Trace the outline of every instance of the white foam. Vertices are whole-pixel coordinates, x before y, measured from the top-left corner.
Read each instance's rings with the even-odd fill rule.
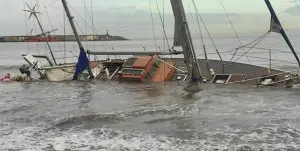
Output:
[[[274,144],[271,142],[267,144],[267,140],[271,138],[271,134],[265,133],[261,135],[257,133],[245,134],[247,136],[242,136],[237,145],[232,142],[237,136],[236,134],[227,134],[223,132],[217,132],[209,134],[207,138],[196,138],[188,140],[184,140],[177,138],[168,137],[159,135],[147,134],[139,132],[132,132],[116,131],[111,129],[105,128],[94,130],[88,130],[74,131],[76,130],[61,132],[56,130],[54,131],[43,132],[40,128],[33,127],[24,129],[17,130],[10,134],[2,136],[0,139],[0,150],[19,150],[17,149],[32,151],[47,150],[54,150],[61,151],[69,149],[74,150],[101,150],[105,151],[112,150],[145,150],[154,151],[158,150],[173,151],[185,150],[189,151],[200,150],[237,150],[243,148],[251,148],[251,150],[262,149],[268,150],[271,149],[289,149],[287,148],[299,149],[300,145],[296,142],[294,142],[290,139],[290,143],[280,143]],[[242,144],[244,142],[253,141],[255,140],[262,140],[263,143],[250,145],[252,143]],[[220,138],[216,136],[226,136]]]

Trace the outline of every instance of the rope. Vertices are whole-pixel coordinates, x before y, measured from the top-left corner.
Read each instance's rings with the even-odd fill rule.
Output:
[[[299,4],[295,1],[297,0],[294,0],[295,3],[298,7],[300,11],[300,7]],[[299,1],[300,1],[300,0],[299,0]]]
[[[59,0],[55,0],[46,6],[44,5],[45,8],[51,6],[57,2]]]
[[[93,10],[92,8],[93,6],[92,0],[91,1],[91,11],[92,9],[91,14],[90,15],[86,5],[84,4],[85,11],[88,13],[86,15],[90,18],[88,19],[92,20],[92,27],[91,25],[87,25],[91,28],[92,28],[93,32],[93,34],[100,34],[96,32],[99,30],[94,26],[93,15]],[[76,14],[84,21],[85,21],[81,15],[71,6],[69,5],[71,9],[73,9]],[[102,42],[102,46],[103,44],[104,43],[107,45],[109,44],[107,42]],[[92,46],[90,45],[89,45],[90,47]],[[94,46],[95,48],[95,45]]]
[[[226,15],[231,26],[234,31],[235,35],[237,38],[240,44],[241,47],[242,45],[242,43],[240,37],[239,37],[235,28],[233,25],[233,24],[229,16],[228,12],[227,12],[225,7],[222,1],[223,0],[220,0],[220,2]],[[234,57],[236,54],[238,50],[237,48],[236,51],[233,55],[230,61],[230,64],[234,58]],[[249,58],[246,54],[246,53],[243,54],[247,56],[246,57],[250,65],[252,65],[252,64]],[[255,76],[256,76],[256,72],[254,68],[252,69]],[[244,52],[245,52],[245,51],[243,48]],[[237,58],[236,62],[238,60]]]
[[[51,29],[54,29],[53,25],[51,21],[51,19],[48,12],[47,8],[51,6],[56,2],[59,0],[57,0],[53,1],[53,2],[46,6],[45,0],[43,0],[43,3],[46,14],[49,21],[50,27],[51,25]],[[61,50],[62,49],[59,44],[60,43],[56,42],[59,49]],[[54,35],[56,35],[56,31],[53,31]]]
[[[152,8],[151,0],[149,0],[149,3],[151,15],[152,26],[153,28],[152,27],[153,33],[154,38],[153,36],[155,43],[156,53],[158,51],[156,37],[154,23],[153,13]]]
[[[236,51],[234,55],[236,54],[238,49],[246,48],[250,45],[259,40],[262,38],[267,37],[265,36],[271,32],[269,31],[265,33],[256,39],[249,43],[245,45],[241,46],[237,48],[236,47]]]
[[[275,59],[271,59],[272,61],[276,61],[286,63],[293,64],[297,64],[299,63],[295,63],[287,61],[279,60]],[[269,60],[269,58],[260,57],[254,56],[248,56],[251,58],[264,59]],[[242,55],[237,55],[240,56]]]
[[[85,30],[85,35],[89,35],[87,33],[87,19],[86,21],[87,15],[86,4],[86,0],[82,0],[82,2],[84,6],[85,9],[84,14]],[[88,46],[88,45],[87,41],[85,41],[86,45],[86,49]]]
[[[283,50],[275,49],[264,48],[258,47],[254,47],[255,49],[268,50],[269,51],[270,50],[284,53],[293,53],[290,51]],[[295,53],[299,55],[300,55],[300,53]],[[244,47],[247,48],[252,48],[250,47]]]
[[[64,16],[63,14],[63,18],[64,22],[63,20],[64,27],[64,39],[66,39],[66,14],[64,10],[63,11]],[[64,58],[66,57],[66,40],[64,40]],[[64,65],[65,63],[66,65],[66,59],[64,59]]]
[[[219,51],[210,33],[201,15],[196,6],[196,4],[194,0],[192,0],[195,10],[197,14],[197,20],[199,16],[200,19],[201,21],[202,22],[204,27],[205,27],[207,33],[216,51],[222,63],[223,64],[224,64],[223,60],[220,54],[219,55]]]
[[[240,44],[241,47],[242,45],[242,43],[240,37],[239,37],[235,28],[232,22],[226,9],[222,1],[223,0],[220,0],[220,2],[226,15],[226,17],[227,17],[229,22],[231,26],[234,31],[234,33]],[[232,57],[230,61],[231,63],[233,59],[236,53],[237,52],[235,52]],[[251,65],[249,58],[248,60]]]
[[[80,18],[81,19],[85,22],[85,26],[86,24],[87,26],[86,21],[73,7],[72,7],[68,2],[67,4]],[[83,31],[76,20],[74,18],[74,23],[76,23],[76,24],[79,29],[81,33],[85,33]],[[88,25],[90,28],[94,28],[92,26]],[[85,8],[86,10],[86,7],[84,3]],[[89,45],[91,48],[90,44]],[[83,0],[82,1],[83,3]]]
[[[93,5],[93,0],[90,1],[91,7],[91,13],[92,23],[92,27],[96,27],[94,25],[94,18]],[[93,40],[94,50],[96,50],[96,45],[95,40],[94,42]],[[92,28],[93,34],[93,38],[95,35],[95,30],[96,29]],[[98,59],[96,55],[94,55],[94,61],[96,61]]]
[[[169,50],[171,50],[170,47],[167,36],[165,28],[164,21],[162,17],[161,12],[159,8],[158,1],[156,0],[156,3],[159,14],[163,29],[163,33],[165,37],[168,47]]]
[[[264,39],[270,32],[268,32],[263,36],[262,37],[256,44],[254,44],[251,48],[250,47],[248,51],[244,52],[245,53],[234,61],[235,62],[241,58],[245,55],[250,51]],[[248,56],[247,57],[249,60]],[[250,65],[251,65],[251,64],[250,63]]]
[[[193,25],[196,30],[196,33],[198,37],[200,35],[198,29],[196,27],[195,21],[193,16],[191,7],[189,3],[188,2],[189,11],[190,9],[190,14],[193,24]],[[200,30],[201,35],[202,37],[202,33]],[[201,31],[201,28],[200,29]]]
[[[72,6],[68,3],[67,3],[69,6],[80,18],[81,19],[84,21],[84,19]],[[114,51],[115,51],[112,46],[111,47],[108,43],[104,42],[106,45]],[[74,20],[74,21],[77,25],[80,31],[81,33],[82,31],[82,30],[77,22]],[[97,31],[96,27],[92,27],[91,25],[87,24],[90,28],[94,28],[95,30],[96,31]],[[91,17],[89,14],[89,13],[86,14],[90,17]],[[87,9],[87,7],[85,6],[86,11]],[[88,45],[92,48],[90,44]]]
[[[26,33],[28,33],[28,25],[26,12],[24,12],[25,20]],[[30,47],[29,41],[27,44],[28,46],[29,54],[31,52]],[[24,7],[24,11],[26,9],[26,5],[25,0],[23,0]]]

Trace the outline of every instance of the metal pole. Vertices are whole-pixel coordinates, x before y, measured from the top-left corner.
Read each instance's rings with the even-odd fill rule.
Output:
[[[62,3],[63,5],[69,20],[71,26],[77,42],[81,52],[82,50],[85,54],[86,53],[85,49],[84,49],[78,34],[77,30],[73,21],[73,18],[75,17],[72,17],[66,2],[66,0],[62,0]],[[89,66],[88,67],[88,71],[91,78],[94,78],[94,76]]]
[[[142,52],[115,52],[117,51],[113,52],[101,52],[91,51],[87,50],[87,53],[93,55],[178,55],[183,53],[182,51],[178,51],[164,52],[144,52],[146,51]]]
[[[182,13],[183,21],[185,25],[186,31],[187,36],[188,36],[187,42],[189,43],[191,51],[192,51],[193,59],[193,60],[195,63],[192,68],[198,72],[198,75],[192,75],[196,77],[193,78],[199,78],[195,76],[200,76],[200,78],[201,78],[201,71],[199,61],[197,58],[193,43],[190,31],[186,17],[185,11],[184,8],[182,1],[183,0],[178,0],[178,3],[180,7]],[[200,81],[201,83],[202,79],[200,79]],[[196,64],[196,68],[195,66]]]
[[[271,72],[272,66],[272,57],[271,48],[269,51],[269,68]]]
[[[265,2],[270,12],[272,17],[277,24],[281,26],[281,28],[280,32],[288,45],[293,53],[299,65],[300,68],[300,62],[299,58],[292,45],[282,26],[272,6],[270,2],[268,1],[270,0],[265,0]]]
[[[209,64],[208,57],[206,49],[204,42],[203,37],[201,30],[200,21],[199,22],[199,17],[200,16],[196,15],[196,18],[200,34],[202,43],[205,56],[206,63],[207,73],[210,77],[211,79],[212,77],[212,76],[210,72],[210,68]],[[197,11],[196,5],[194,1],[193,2],[193,3],[195,11]]]
[[[55,65],[57,65],[57,62],[56,61],[53,53],[49,43],[46,37],[46,42],[47,46],[49,49],[53,60]],[[42,32],[44,36],[46,36],[41,24],[36,14],[34,12],[33,16],[34,15],[37,21]]]

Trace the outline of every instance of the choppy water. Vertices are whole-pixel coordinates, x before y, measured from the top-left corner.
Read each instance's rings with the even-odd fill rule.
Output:
[[[177,83],[153,84],[130,84],[114,82],[106,82],[95,81],[91,82],[66,82],[62,83],[48,82],[16,83],[0,83],[0,150],[139,150],[164,150],[168,151],[183,150],[191,151],[196,150],[225,150],[229,151],[240,150],[300,150],[300,89],[264,88],[256,88],[249,86],[224,86],[218,87],[210,85],[203,85],[203,91],[193,94],[184,90],[185,86]],[[10,72],[17,72],[17,66],[23,63],[16,54],[27,53],[27,44],[0,44],[2,57],[1,66],[1,73]],[[130,49],[129,44],[133,50],[140,48],[140,42],[120,42],[116,47]],[[226,46],[228,40],[222,42]]]
[[[21,150],[25,149],[34,150],[126,150],[298,150],[300,139],[300,112],[300,91],[296,89],[267,88],[233,87],[229,89],[222,87],[204,86],[204,90],[196,94],[190,94],[184,91],[184,87],[175,83],[144,85],[140,84],[128,84],[113,82],[100,82],[38,83],[9,83],[0,85],[1,91],[0,115],[1,125],[0,150]]]

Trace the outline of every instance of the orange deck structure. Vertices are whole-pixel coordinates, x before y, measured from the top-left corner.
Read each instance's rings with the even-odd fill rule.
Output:
[[[175,62],[163,62],[159,60],[159,56],[151,57],[153,56],[137,56],[135,57],[129,58],[124,64],[120,73],[119,74],[119,78],[122,80],[131,80],[143,82],[151,81],[154,82],[161,82],[165,81],[170,80],[174,77],[175,69],[171,66],[175,66]]]
[[[168,61],[170,62],[161,62],[161,63],[157,71],[152,77],[152,81],[155,82],[162,82],[172,80],[173,76],[174,76],[175,70],[174,66],[177,64],[174,62]]]

